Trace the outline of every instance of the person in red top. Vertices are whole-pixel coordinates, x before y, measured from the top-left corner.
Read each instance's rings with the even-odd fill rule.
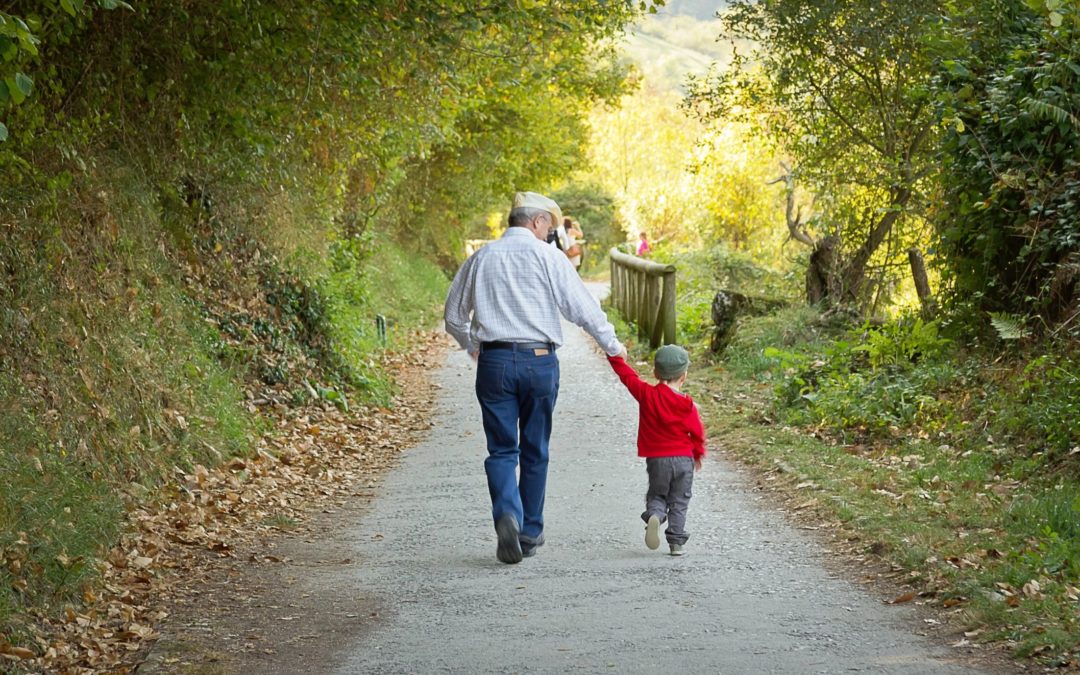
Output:
[[[667,521],[665,534],[672,556],[682,555],[689,536],[685,530],[686,515],[691,495],[694,472],[701,469],[706,450],[703,424],[693,399],[679,390],[686,380],[689,360],[686,350],[676,345],[666,345],[657,350],[654,359],[654,374],[659,381],[655,386],[644,382],[621,356],[609,356],[608,360],[616,374],[639,404],[639,422],[637,438],[638,456],[645,458],[649,481],[645,510],[641,516],[646,524],[645,542],[648,548],[655,549],[659,547],[659,525]]]

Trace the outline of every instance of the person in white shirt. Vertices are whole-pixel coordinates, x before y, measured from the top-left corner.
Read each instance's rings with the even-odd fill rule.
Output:
[[[563,251],[546,243],[550,229],[562,221],[561,211],[554,201],[533,191],[516,193],[505,234],[499,239],[482,247],[461,266],[451,285],[444,309],[446,331],[477,361],[476,391],[482,414],[488,452],[485,466],[497,539],[497,559],[511,565],[533,555],[544,542],[544,507],[552,417],[559,388],[559,364],[555,350],[563,343],[561,316],[586,330],[609,356],[626,353],[595,297],[586,288]]]
[[[567,216],[564,220],[562,228],[566,235],[565,240],[566,246],[564,251],[567,256],[576,270],[580,271],[580,267],[582,263],[582,245],[584,242],[584,236],[578,223]]]

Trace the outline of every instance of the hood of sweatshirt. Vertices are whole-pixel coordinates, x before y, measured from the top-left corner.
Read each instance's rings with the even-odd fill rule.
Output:
[[[676,391],[664,383],[659,383],[656,389],[659,395],[657,398],[659,406],[662,407],[665,413],[669,413],[673,416],[681,416],[686,414],[693,408],[694,404],[693,399],[687,394]]]

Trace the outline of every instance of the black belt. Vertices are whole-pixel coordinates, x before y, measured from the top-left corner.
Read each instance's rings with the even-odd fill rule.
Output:
[[[553,342],[520,342],[498,341],[481,342],[481,350],[488,350],[505,349],[526,351],[538,349],[548,349],[554,352],[556,348]]]

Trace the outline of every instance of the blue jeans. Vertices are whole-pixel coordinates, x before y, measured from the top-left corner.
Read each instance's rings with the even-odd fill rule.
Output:
[[[484,462],[492,505],[492,513],[495,523],[505,514],[511,514],[516,518],[522,539],[533,541],[542,534],[544,525],[543,515],[548,465],[548,445],[552,428],[552,416],[559,390],[559,363],[554,351],[539,356],[532,350],[500,349],[484,350],[479,355],[475,390],[480,404],[489,457]],[[520,460],[520,480],[516,472]]]

